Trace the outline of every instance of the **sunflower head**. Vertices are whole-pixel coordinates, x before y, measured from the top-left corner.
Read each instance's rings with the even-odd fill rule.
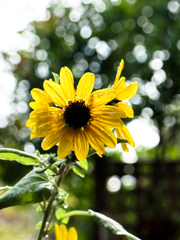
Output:
[[[44,137],[41,145],[44,150],[48,150],[55,145],[58,144],[58,148],[57,153],[59,158],[64,158],[73,150],[78,160],[82,160],[87,157],[89,150],[89,145],[94,148],[98,155],[100,156],[105,153],[105,145],[111,148],[115,148],[117,143],[117,139],[112,131],[116,127],[122,127],[121,117],[127,117],[124,111],[115,106],[106,105],[116,97],[116,93],[114,89],[110,88],[98,90],[91,93],[93,89],[95,78],[94,74],[90,73],[85,73],[81,78],[75,91],[74,86],[74,82],[72,73],[67,67],[63,67],[60,71],[60,84],[51,80],[45,80],[43,86],[45,90],[33,89],[31,93],[35,101],[29,104],[35,109],[30,115],[30,119],[27,121],[26,126],[31,127],[31,138],[36,137]]]
[[[127,139],[132,146],[134,146],[133,140],[130,134],[121,119],[127,117],[131,118],[134,117],[133,108],[122,100],[129,100],[137,91],[138,83],[134,82],[126,87],[125,77],[120,77],[124,64],[122,59],[118,68],[114,84],[111,88],[103,89],[92,92],[94,84],[95,78],[94,74],[90,73],[85,73],[81,78],[75,91],[74,86],[74,82],[72,73],[69,68],[65,67],[61,68],[60,73],[60,84],[51,80],[45,80],[43,86],[45,91],[38,89],[33,89],[31,92],[32,96],[35,101],[30,103],[30,105],[34,110],[30,115],[30,119],[27,121],[26,126],[31,127],[31,138],[38,137],[44,137],[41,145],[44,150],[48,150],[55,145],[58,144],[57,154],[59,158],[64,158],[73,150],[78,160],[82,160],[87,157],[89,150],[89,145],[94,149],[99,156],[105,153],[105,145],[111,148],[115,148],[117,143],[117,139],[113,132],[114,128],[119,139],[120,138]],[[116,106],[109,106],[110,102],[114,102]],[[127,148],[122,148],[127,152]]]

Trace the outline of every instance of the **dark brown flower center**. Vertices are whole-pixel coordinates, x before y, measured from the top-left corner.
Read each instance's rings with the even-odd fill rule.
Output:
[[[74,129],[81,128],[88,124],[88,121],[89,123],[91,117],[90,114],[90,110],[89,108],[85,106],[85,102],[82,100],[80,101],[72,102],[70,101],[64,112],[64,117],[66,125],[67,124]]]

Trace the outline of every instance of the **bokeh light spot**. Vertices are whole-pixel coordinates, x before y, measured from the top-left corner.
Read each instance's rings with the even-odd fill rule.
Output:
[[[111,192],[116,192],[120,190],[121,186],[121,182],[119,177],[115,175],[111,177],[110,177],[107,182],[107,186],[106,184],[108,190]]]
[[[35,153],[35,147],[33,143],[29,142],[28,142],[24,144],[24,151],[28,153]]]
[[[81,36],[86,39],[90,37],[92,33],[92,29],[88,26],[84,26],[84,28],[83,26],[80,32]]]
[[[125,176],[121,177],[121,182],[123,187],[127,190],[132,190],[136,187],[136,183],[137,181],[135,177],[131,175],[123,175]]]
[[[150,60],[149,66],[150,66],[152,70],[158,70],[162,68],[163,67],[163,63],[161,59],[156,58],[154,59],[151,61]]]

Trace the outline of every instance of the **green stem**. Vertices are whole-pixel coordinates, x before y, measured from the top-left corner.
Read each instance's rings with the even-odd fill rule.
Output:
[[[44,213],[44,216],[41,227],[38,238],[37,240],[41,240],[44,235],[45,231],[46,224],[50,213],[52,208],[53,203],[58,193],[58,188],[56,188],[54,193],[52,195],[50,199],[47,207]],[[66,166],[66,164],[64,163],[62,163],[60,168],[59,170],[59,174],[57,180],[57,186],[59,187],[60,184],[64,176],[64,170]]]
[[[55,207],[52,212],[46,227],[44,231],[47,232],[48,232],[48,228],[49,228],[51,222],[55,212]]]
[[[68,217],[74,216],[77,215],[92,216],[88,211],[84,211],[77,210],[73,211],[67,213],[63,215],[64,216],[60,218],[59,221],[60,221]]]
[[[89,150],[88,154],[87,158],[88,157],[95,154],[96,152],[96,150],[92,149],[93,150]]]

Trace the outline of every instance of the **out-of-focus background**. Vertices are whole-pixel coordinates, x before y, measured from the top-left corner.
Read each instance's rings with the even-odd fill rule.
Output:
[[[34,87],[42,89],[44,79],[52,78],[52,72],[59,73],[60,67],[67,66],[72,70],[76,84],[84,72],[92,71],[96,76],[94,90],[113,84],[120,59],[124,59],[125,65],[122,75],[126,77],[127,84],[137,80],[139,84],[138,92],[130,101],[135,113],[135,119],[124,119],[136,143],[136,148],[130,148],[129,154],[122,152],[120,143],[115,150],[107,149],[104,157],[93,156],[89,161],[89,169],[84,180],[70,173],[62,187],[70,193],[68,210],[77,209],[85,210],[90,209],[98,211],[118,221],[130,232],[144,240],[180,240],[180,154],[179,150],[180,132],[180,2],[175,0],[17,0],[0,0],[0,147],[5,147],[23,150],[30,153],[34,153],[36,148],[42,153],[40,137],[30,140],[29,129],[24,126],[31,110],[28,104],[31,100],[30,91]],[[36,212],[36,206],[28,205],[24,207],[12,207],[0,211],[0,235],[2,240],[35,240],[37,235],[35,224],[41,220],[41,214]],[[79,234],[79,240],[125,240],[124,236],[115,236],[98,226],[87,217],[73,217],[68,226],[75,226]],[[0,186],[13,185],[32,168],[15,163],[0,161]],[[55,240],[53,232],[47,239]],[[57,151],[55,147],[48,152]]]

